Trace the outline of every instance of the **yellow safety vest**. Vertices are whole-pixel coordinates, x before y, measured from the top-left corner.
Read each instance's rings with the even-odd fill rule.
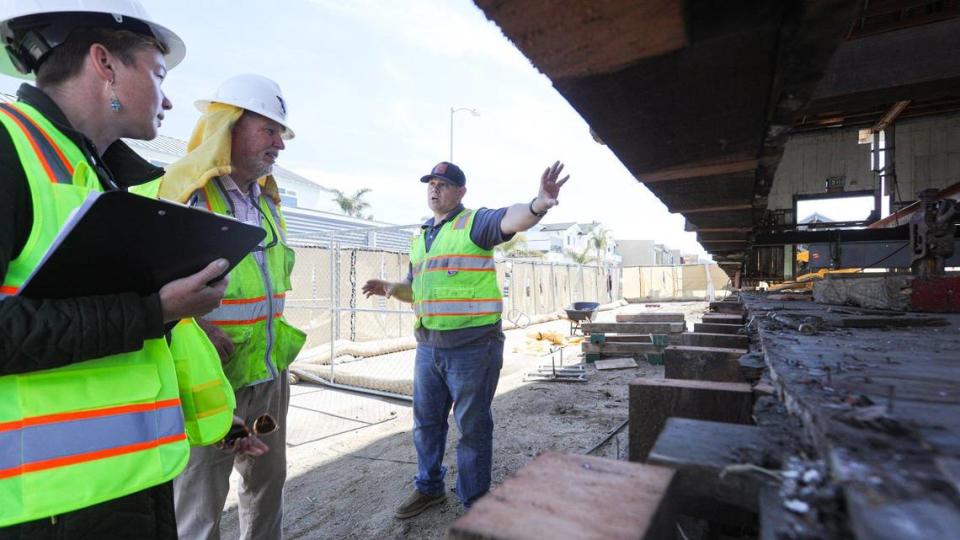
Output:
[[[453,330],[493,324],[500,320],[503,308],[502,295],[497,280],[493,252],[477,246],[469,236],[476,213],[472,210],[464,209],[453,219],[444,224],[427,254],[423,233],[412,238],[410,258],[414,276],[413,287],[414,312],[417,316],[416,327],[423,327],[433,330]]]
[[[0,377],[0,527],[80,509],[136,492],[174,478],[188,462],[189,451],[180,404],[175,366],[164,338],[146,340],[140,350],[77,363],[60,368]],[[0,295],[15,295],[47,250],[70,213],[93,191],[101,191],[100,182],[80,149],[32,106],[19,104],[0,104],[0,123],[9,133],[28,181],[33,207],[33,224],[25,246],[3,276]]]
[[[274,244],[265,250],[266,271],[262,270],[253,254],[248,254],[230,273],[228,287],[220,307],[204,316],[204,320],[218,326],[233,342],[235,349],[231,358],[224,366],[224,372],[235,390],[253,384],[275,378],[293,362],[305,342],[306,334],[289,324],[283,316],[286,292],[292,288],[290,279],[295,260],[294,251],[287,246],[285,223],[279,209],[268,196],[262,196],[259,202],[267,234],[266,244]],[[230,205],[215,178],[197,191],[191,204],[222,215],[230,215]]]

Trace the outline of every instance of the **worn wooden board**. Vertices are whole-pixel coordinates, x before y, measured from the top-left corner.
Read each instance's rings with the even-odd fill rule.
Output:
[[[599,354],[628,355],[632,355],[654,353],[662,352],[663,347],[657,346],[650,343],[626,342],[616,342],[600,344],[595,344],[585,341],[582,345],[582,351],[585,353]]]
[[[644,461],[669,417],[679,417],[747,424],[752,423],[752,411],[753,399],[750,384],[687,380],[638,378],[629,384],[629,455],[631,461]]]
[[[581,325],[584,334],[597,333],[638,334],[648,334],[653,333],[657,334],[678,333],[685,331],[685,325],[682,323],[658,322],[649,323],[627,322],[619,322],[617,323],[585,323]]]
[[[672,346],[665,349],[664,377],[674,379],[687,379],[726,382],[748,382],[744,375],[739,360],[745,351],[734,349],[687,346]]]
[[[685,323],[685,318],[683,313],[654,312],[652,313],[620,314],[616,315],[616,322],[635,322],[639,323],[668,322],[674,322]]]
[[[740,333],[744,326],[740,324],[705,323],[694,323],[694,332],[701,333],[736,334]]]
[[[702,323],[736,324],[744,324],[746,315],[717,313],[708,313],[702,316]]]
[[[746,349],[749,347],[749,338],[745,335],[717,334],[705,333],[685,333],[681,335],[681,344],[690,346]]]
[[[627,358],[616,358],[604,360],[597,360],[594,364],[597,370],[609,370],[633,368],[637,368],[638,365],[633,357]]]
[[[960,454],[960,316],[944,315],[951,326],[877,329],[842,328],[805,336],[785,330],[763,318],[759,322],[759,335],[772,381],[793,413],[802,418],[817,450],[830,464],[832,477],[843,486],[849,517],[849,527],[858,538],[909,539],[949,537],[960,530],[960,500],[936,459]],[[802,313],[823,317],[836,327],[862,315],[811,303]],[[795,306],[745,295],[751,313],[762,311],[786,312]]]
[[[774,441],[769,429],[754,426],[680,418],[669,418],[648,457],[646,463],[668,466],[677,470],[678,497],[692,499],[706,499],[720,503],[733,505],[751,512],[758,512],[757,503],[760,487],[769,482],[770,478],[752,474],[729,474],[720,479],[720,474],[727,466],[746,463],[762,464],[767,455],[774,450]]]
[[[534,459],[501,484],[498,488],[477,501],[470,510],[451,525],[448,535],[451,540],[533,540],[561,538],[573,540],[624,540],[669,538],[674,534],[673,508],[669,497],[675,472],[669,468],[581,455],[545,452]]]

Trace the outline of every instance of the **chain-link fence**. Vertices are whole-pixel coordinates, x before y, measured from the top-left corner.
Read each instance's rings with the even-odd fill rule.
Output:
[[[405,281],[409,272],[408,242],[420,225],[328,231],[310,236],[293,236],[290,241],[296,252],[296,264],[292,276],[292,290],[287,295],[285,317],[294,325],[307,333],[307,341],[293,368],[301,376],[327,385],[347,387],[395,397],[411,397],[415,343],[413,333],[415,318],[410,304],[375,296],[367,299],[360,290],[367,280],[376,278],[391,281]],[[504,319],[523,326],[545,314],[557,313],[574,301],[592,301],[607,303],[621,298],[621,269],[615,266],[558,264],[530,259],[518,260],[498,260],[497,277],[504,295]]]
[[[672,301],[711,300],[725,297],[732,286],[728,275],[715,264],[693,264],[695,265],[667,266],[623,267],[623,297],[629,301],[668,300]]]

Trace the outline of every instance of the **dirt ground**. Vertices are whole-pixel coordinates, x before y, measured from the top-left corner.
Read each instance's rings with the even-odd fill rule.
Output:
[[[358,427],[347,423],[340,434],[335,427],[313,423],[317,438],[288,436],[288,475],[285,491],[284,537],[289,539],[392,538],[443,539],[449,526],[463,511],[452,489],[456,481],[456,441],[459,435],[452,421],[444,463],[449,467],[446,483],[450,490],[447,502],[406,521],[393,518],[394,507],[412,491],[416,462],[412,439],[412,415],[409,402],[364,396],[302,384],[294,386],[294,404],[299,394],[303,399],[326,391],[336,403],[351,403],[349,411],[333,414],[353,422],[371,412],[376,419]],[[588,365],[586,383],[524,382],[524,373],[550,361],[549,357],[532,357],[514,351],[530,330],[550,329],[566,333],[568,321],[557,321],[508,332],[505,363],[494,404],[495,423],[493,473],[493,489],[536,455],[547,450],[582,453],[587,451],[628,418],[627,382],[635,378],[662,375],[662,368],[640,360],[638,368],[602,372]],[[708,305],[704,302],[662,303],[656,308],[637,303],[597,315],[597,321],[614,321],[614,314],[646,311],[686,312],[688,328],[700,318]],[[626,428],[593,453],[598,456],[626,459]],[[238,534],[234,476],[231,494],[221,527],[224,538],[236,538]],[[579,344],[565,349],[565,364],[578,362]],[[294,431],[296,419],[306,417],[291,414],[290,429]]]

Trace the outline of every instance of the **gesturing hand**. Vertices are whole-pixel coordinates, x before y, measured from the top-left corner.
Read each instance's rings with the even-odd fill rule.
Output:
[[[395,285],[392,283],[384,280],[376,279],[370,279],[362,286],[362,293],[368,298],[374,295],[390,298],[394,291]]]
[[[562,179],[558,179],[564,167],[562,163],[558,161],[545,170],[541,177],[540,187],[537,199],[537,212],[543,212],[557,205],[560,189],[569,179],[569,175],[564,176]]]

